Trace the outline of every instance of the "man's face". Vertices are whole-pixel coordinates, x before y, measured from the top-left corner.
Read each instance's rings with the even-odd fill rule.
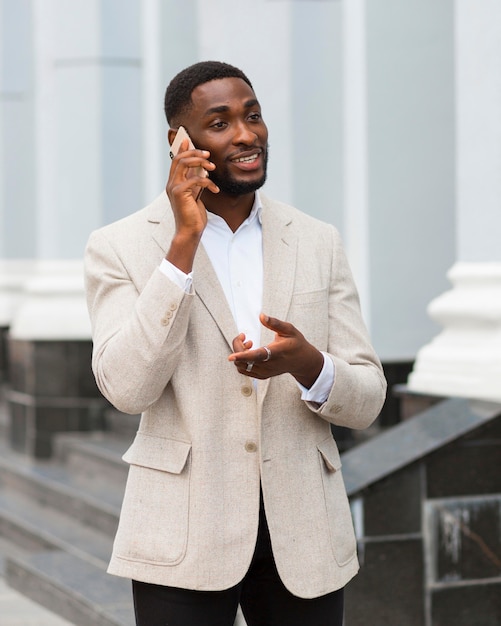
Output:
[[[239,78],[226,78],[209,81],[195,88],[192,93],[193,106],[183,118],[183,123],[186,127],[196,148],[210,150],[210,160],[216,165],[216,169],[208,175],[216,183],[222,192],[231,195],[241,195],[253,192],[264,184],[266,176],[268,149],[267,145],[268,133],[267,128],[262,118],[260,106],[252,89],[246,82]]]

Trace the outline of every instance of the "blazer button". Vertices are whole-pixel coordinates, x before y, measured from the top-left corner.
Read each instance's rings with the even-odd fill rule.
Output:
[[[169,308],[170,308],[171,311],[175,311],[177,309],[177,305],[176,303],[172,303]]]
[[[247,441],[245,444],[245,450],[250,453],[255,453],[257,450],[257,444],[253,441]]]
[[[165,317],[161,319],[161,324],[164,326],[168,326],[170,322],[170,319],[166,317]]]
[[[245,385],[241,387],[241,392],[243,396],[248,397],[252,395],[252,387],[247,385]]]

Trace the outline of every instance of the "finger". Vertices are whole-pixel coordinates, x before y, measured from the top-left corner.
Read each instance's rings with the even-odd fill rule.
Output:
[[[286,336],[290,336],[294,334],[295,328],[291,323],[268,316],[261,312],[260,317],[261,323],[267,328],[273,331],[279,335]]]
[[[189,179],[191,181],[195,181],[197,186],[202,190],[207,189],[213,193],[219,193],[220,191],[219,187],[208,177],[195,176]]]
[[[228,356],[228,360],[235,363],[237,365],[241,364],[245,364],[250,361],[255,362],[259,360],[256,356],[257,351],[247,349],[242,351],[237,351],[233,353]]]
[[[190,174],[193,173],[190,171],[196,168],[201,167],[206,170],[214,170],[216,167],[214,163],[207,158],[203,156],[199,155],[194,155],[188,152],[179,159],[179,164],[188,169]]]
[[[230,354],[229,360],[234,361],[237,363],[246,363],[250,361],[256,363],[261,363],[268,360],[268,352],[262,346],[253,350],[249,349],[242,351],[235,351],[231,356]]]
[[[174,178],[166,184],[167,191],[176,196],[189,195],[193,195],[193,190],[209,188],[216,193],[219,191],[218,187],[211,181],[205,177],[195,175],[180,179]]]
[[[200,157],[207,160],[211,153],[207,150],[198,149],[194,148],[189,149],[189,144],[184,141],[183,142],[180,149],[177,154],[171,157],[174,163],[179,161],[187,157]]]
[[[172,157],[171,169],[176,170],[179,166],[191,168],[201,166],[208,170],[215,169],[215,165],[209,160],[210,152],[206,150],[196,149],[181,149],[176,155]]]
[[[234,353],[229,356],[232,357],[236,353],[241,354],[245,354],[251,349],[253,344],[252,340],[246,340],[244,333],[240,333],[232,342]],[[236,360],[231,358],[230,360]]]
[[[241,352],[245,350],[245,344],[246,338],[244,333],[240,333],[238,336],[233,339],[232,345],[234,353],[236,353]]]
[[[172,162],[170,172],[171,178],[182,180],[189,178],[208,178],[208,173],[216,168],[215,164],[206,158],[200,156],[192,155],[189,151],[182,156],[177,158]]]

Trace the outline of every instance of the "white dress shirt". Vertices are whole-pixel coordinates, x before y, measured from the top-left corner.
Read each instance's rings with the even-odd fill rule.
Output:
[[[202,236],[201,242],[207,253],[222,287],[239,332],[243,332],[247,339],[252,340],[254,349],[260,346],[261,323],[258,316],[262,311],[263,270],[261,213],[262,209],[259,194],[256,191],[254,204],[248,217],[234,233],[224,219],[207,211],[208,221]],[[309,390],[297,383],[302,393],[302,399],[319,403],[323,403],[327,398],[334,381],[334,363],[324,353],[324,366],[313,386]],[[193,273],[186,274],[164,259],[159,267],[161,271],[187,292],[191,292]]]

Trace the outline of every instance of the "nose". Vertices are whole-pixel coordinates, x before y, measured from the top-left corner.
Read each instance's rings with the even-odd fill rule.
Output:
[[[255,142],[258,136],[254,129],[244,121],[242,121],[237,124],[235,128],[235,132],[233,138],[233,143],[236,145],[242,144],[247,145],[253,145]]]

